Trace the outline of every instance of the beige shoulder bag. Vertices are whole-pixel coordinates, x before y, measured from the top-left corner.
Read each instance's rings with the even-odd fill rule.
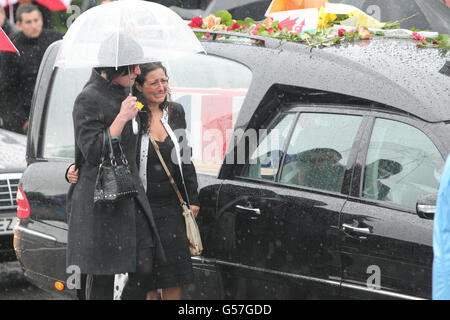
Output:
[[[190,249],[191,255],[195,256],[200,255],[203,249],[202,243],[198,226],[192,212],[188,207],[186,203],[183,199],[175,182],[169,171],[161,154],[158,146],[151,134],[148,135],[153,145],[163,167],[166,172],[173,187],[180,201],[181,205],[183,209],[183,215],[185,219],[186,225],[186,232],[190,245]]]

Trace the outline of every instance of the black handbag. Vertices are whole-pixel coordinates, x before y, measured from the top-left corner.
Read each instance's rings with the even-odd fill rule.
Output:
[[[129,166],[120,144],[118,142],[118,148],[120,152],[119,163],[115,156],[111,138],[109,131],[109,128],[106,128],[103,135],[103,142],[101,160],[98,170],[94,193],[94,203],[101,202],[114,202],[131,198],[137,195],[138,191],[135,186]],[[106,150],[109,146],[109,157],[106,156]]]

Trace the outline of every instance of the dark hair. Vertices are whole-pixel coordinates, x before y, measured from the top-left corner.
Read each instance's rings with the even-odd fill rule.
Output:
[[[161,62],[153,62],[149,63],[145,63],[140,65],[141,74],[137,76],[135,81],[141,86],[145,84],[147,74],[158,69],[162,69],[167,77],[167,70]],[[149,128],[149,121],[151,118],[151,112],[148,107],[148,103],[144,95],[136,89],[135,91],[139,102],[140,100],[145,106],[145,112],[139,112],[139,117],[141,124],[141,133],[146,133]],[[172,104],[168,101],[169,93],[163,102],[158,106],[162,110],[167,108],[170,114],[172,107],[171,109]]]
[[[30,13],[34,11],[38,11],[41,17],[42,15],[42,14],[38,7],[30,3],[26,3],[19,6],[16,12],[16,21],[21,22],[22,22],[22,14],[25,13]]]
[[[116,67],[96,67],[95,70],[100,74],[105,73],[108,81],[109,82],[110,82],[115,78],[119,76],[122,76],[128,73],[128,66],[121,66],[116,69]]]

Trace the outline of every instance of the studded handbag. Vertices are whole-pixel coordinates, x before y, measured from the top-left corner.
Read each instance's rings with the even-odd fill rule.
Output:
[[[117,144],[121,155],[117,158],[114,154],[114,151],[111,137],[109,132],[109,128],[105,128],[103,135],[103,141],[101,158],[96,179],[94,194],[94,203],[101,202],[114,202],[131,198],[137,195],[138,191],[135,186],[129,166],[128,162],[126,158],[120,143]],[[107,149],[110,149],[107,157]]]

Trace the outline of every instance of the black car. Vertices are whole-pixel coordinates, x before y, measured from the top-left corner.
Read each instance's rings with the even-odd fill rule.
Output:
[[[0,129],[0,218],[0,261],[7,261],[16,259],[13,247],[13,228],[17,222],[17,204],[16,199],[19,182],[23,172],[26,167],[25,158],[26,136],[21,134],[2,129]]]
[[[184,105],[194,160],[198,172],[201,208],[198,219],[205,249],[200,257],[192,257],[197,281],[185,291],[186,298],[205,299],[289,299],[346,297],[359,298],[393,298],[416,299],[431,297],[432,236],[433,215],[415,208],[437,193],[444,160],[450,150],[449,75],[439,72],[448,58],[436,50],[418,49],[412,40],[377,39],[321,49],[270,39],[259,43],[244,37],[201,41],[208,55],[199,54],[168,64],[173,99]],[[21,218],[15,230],[15,251],[28,279],[42,288],[53,291],[56,281],[62,294],[76,296],[67,280],[72,273],[65,264],[67,235],[65,200],[69,185],[64,178],[67,167],[73,162],[73,137],[71,112],[74,100],[89,76],[90,70],[52,68],[60,43],[54,43],[47,51],[42,63],[34,97],[27,146],[28,166],[19,185],[28,207],[18,209],[30,212],[29,216]]]

